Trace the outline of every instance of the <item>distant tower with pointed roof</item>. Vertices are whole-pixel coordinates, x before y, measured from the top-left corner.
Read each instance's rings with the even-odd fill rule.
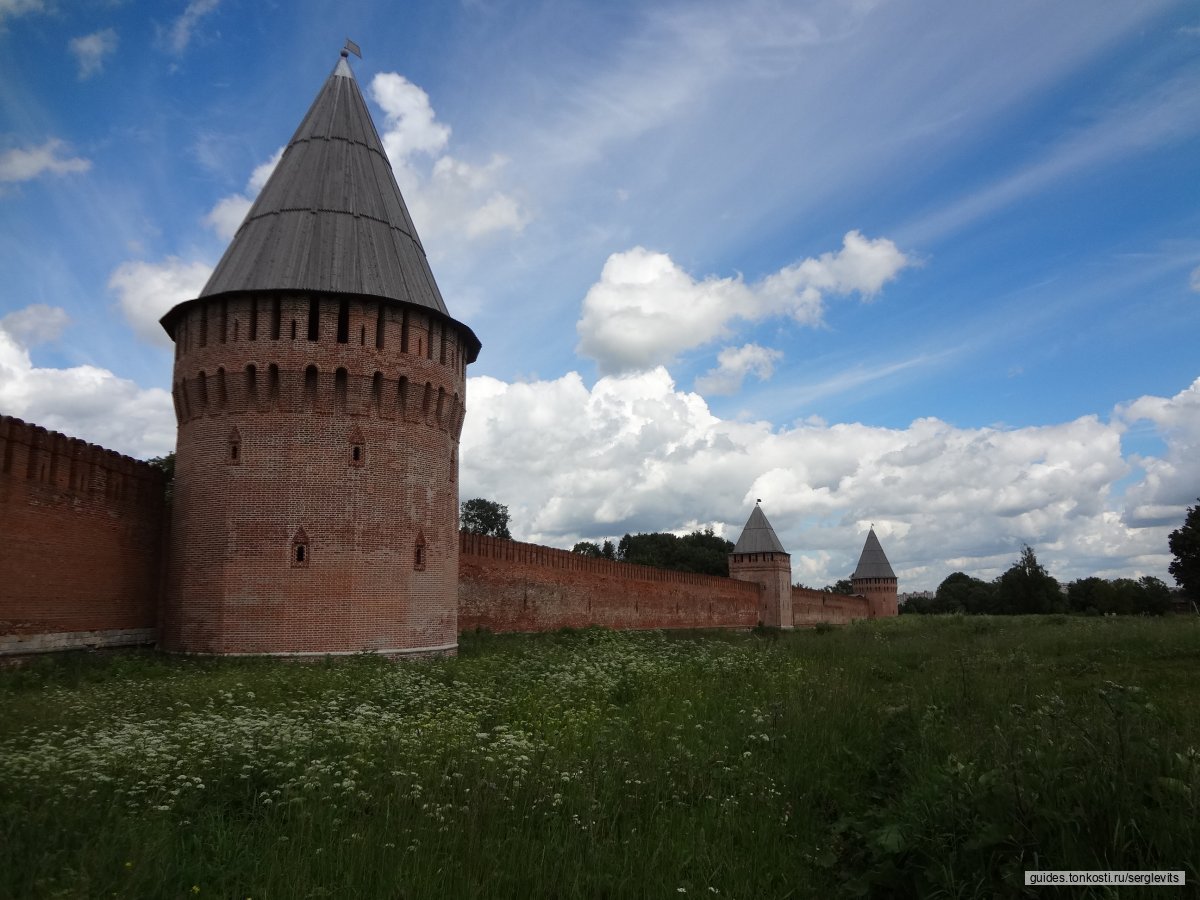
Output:
[[[865,596],[869,603],[870,618],[892,616],[898,615],[897,578],[872,527],[869,531],[855,571],[851,577],[852,586],[855,593]]]
[[[791,565],[790,558],[762,510],[757,503],[729,557],[729,576],[734,579],[760,583],[764,588],[760,602],[760,623],[766,627],[789,628],[793,625],[791,597]]]
[[[454,652],[457,642],[458,512],[458,445],[465,412],[466,365],[476,359],[481,344],[470,328],[450,316],[344,51],[199,297],[177,305],[161,319],[176,348],[172,391],[179,425],[166,599],[160,625],[160,643],[168,649],[215,654],[317,654],[371,651],[394,655]]]

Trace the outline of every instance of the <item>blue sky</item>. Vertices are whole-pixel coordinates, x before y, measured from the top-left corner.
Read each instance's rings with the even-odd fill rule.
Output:
[[[872,521],[907,590],[933,587],[955,568],[992,578],[1029,542],[1057,576],[1166,574],[1166,535],[1200,491],[1200,8],[1185,2],[955,4],[950,2],[269,4],[214,0],[169,3],[0,1],[0,410],[143,457],[171,450],[170,348],[154,321],[175,302],[194,296],[350,36],[365,54],[353,63],[452,314],[471,325],[484,344],[469,387],[462,490],[508,503],[517,536],[559,546],[631,532],[713,526],[734,538],[757,496],[791,552],[795,579],[820,586],[848,573]]]

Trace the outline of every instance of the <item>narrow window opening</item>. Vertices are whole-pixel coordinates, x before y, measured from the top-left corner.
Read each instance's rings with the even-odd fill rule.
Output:
[[[202,348],[206,346],[207,341],[208,321],[207,306],[202,306],[200,312],[200,331],[199,346]]]
[[[311,556],[309,549],[309,540],[304,528],[299,528],[294,536],[292,540],[291,565],[294,567],[308,567]]]
[[[250,298],[249,329],[248,339],[253,341],[257,340],[258,322],[258,301],[256,297]]]
[[[228,440],[228,461],[230,464],[237,465],[241,463],[241,455],[240,451],[241,443],[241,437],[238,429],[235,426],[231,431]]]
[[[439,387],[438,391],[435,418],[440,427],[444,421],[443,417],[445,410],[445,388]]]
[[[343,344],[348,343],[349,325],[349,303],[346,299],[339,302],[337,324],[336,341]]]
[[[307,332],[308,340],[316,342],[319,338],[319,325],[320,307],[319,300],[315,297],[310,299]]]
[[[227,342],[228,306],[227,300],[222,300],[220,306],[219,329],[219,341],[223,344]]]
[[[401,353],[409,353],[409,316],[407,310],[402,312],[401,335]]]
[[[335,373],[335,407],[338,412],[345,412],[347,397],[347,387],[348,377],[346,368],[338,368]]]
[[[291,320],[290,337],[292,341],[296,341],[297,331],[297,324],[295,320]]]
[[[378,307],[376,327],[376,334],[375,343],[376,349],[380,350],[384,349],[385,337],[385,315],[384,306],[381,302]]]
[[[382,409],[383,375],[377,371],[374,375],[372,381],[372,403],[376,414],[380,413]]]
[[[440,342],[439,361],[442,365],[445,365],[447,361],[447,342],[443,328],[442,338]]]
[[[418,532],[414,547],[414,571],[425,571],[427,559],[426,552],[426,543],[422,532]]]
[[[365,461],[365,439],[360,429],[356,426],[351,432],[349,437],[350,449],[350,465],[356,467],[362,467]]]
[[[248,402],[253,403],[257,401],[257,372],[255,364],[248,364],[245,370],[245,386]]]
[[[354,445],[352,453],[352,460],[357,463],[357,462],[361,462],[362,456],[362,449],[359,445]]]
[[[360,346],[365,346],[365,324],[360,326]]]
[[[239,333],[239,328],[240,324],[239,320],[235,319],[233,326],[233,333],[232,338],[233,342],[238,342],[240,336]]]
[[[278,365],[270,363],[268,371],[268,398],[272,401],[278,401],[280,392],[280,374]]]
[[[397,401],[397,408],[399,416],[403,419],[407,414],[407,405],[408,379],[405,377],[401,377],[398,382]]]
[[[317,392],[318,376],[318,371],[316,366],[310,364],[305,371],[304,398],[307,404],[311,406],[315,404]]]
[[[270,336],[272,340],[279,340],[281,329],[281,318],[282,314],[281,305],[281,301],[278,297],[272,298],[271,327]]]
[[[426,358],[432,360],[433,356],[434,334],[434,325],[431,320],[429,327],[428,338],[426,352]]]
[[[207,411],[208,401],[207,378],[206,372],[202,371],[198,374],[197,385],[198,400],[201,412]]]

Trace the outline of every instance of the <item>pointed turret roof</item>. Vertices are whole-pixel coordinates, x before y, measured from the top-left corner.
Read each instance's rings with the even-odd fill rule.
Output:
[[[747,553],[763,553],[767,552],[782,553],[786,552],[760,506],[756,505],[749,518],[732,552],[736,554]]]
[[[429,309],[450,318],[369,111],[344,54],[325,82],[199,297],[204,299],[235,292],[290,291],[366,295]],[[480,344],[469,328],[455,321],[469,339],[468,362],[476,358]],[[168,328],[179,305],[162,319]]]
[[[895,574],[872,527],[868,534],[856,570],[850,578],[854,579],[877,578],[885,578],[896,579]]]

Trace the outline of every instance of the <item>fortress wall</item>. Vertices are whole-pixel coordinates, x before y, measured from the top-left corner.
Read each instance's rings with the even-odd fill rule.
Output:
[[[0,416],[0,655],[55,649],[154,642],[160,582],[165,501],[163,473],[153,466],[8,416]]]
[[[761,585],[721,577],[675,572],[583,556],[569,551],[460,532],[458,625],[460,632],[482,628],[498,632],[532,632],[593,625],[619,629],[696,628],[720,627],[749,628],[758,623]]]
[[[791,593],[793,625],[797,627],[811,626],[823,622],[834,624],[844,624],[855,620],[868,618],[870,613],[870,603],[866,597],[858,595],[846,595],[793,587]]]

